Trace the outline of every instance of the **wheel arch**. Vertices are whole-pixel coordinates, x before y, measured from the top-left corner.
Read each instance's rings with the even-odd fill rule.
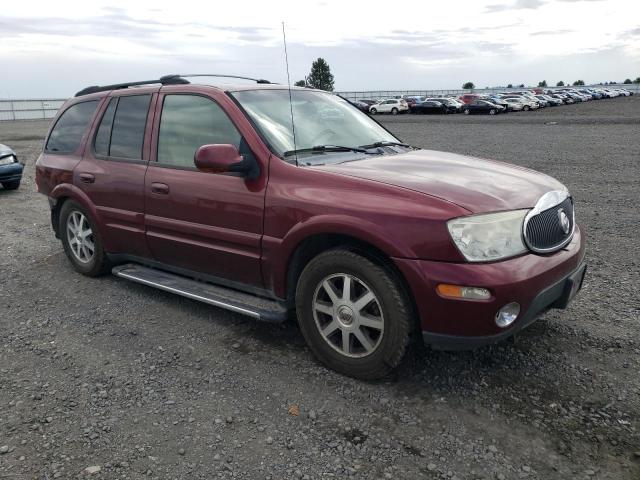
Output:
[[[285,288],[287,302],[292,306],[295,302],[295,297],[298,281],[303,270],[313,258],[327,251],[340,248],[359,254],[376,264],[384,268],[400,285],[407,298],[412,318],[417,326],[420,322],[418,312],[412,290],[403,274],[393,261],[392,257],[378,246],[368,241],[351,234],[328,232],[309,235],[299,241],[288,258],[286,267]]]
[[[98,212],[86,193],[74,185],[68,184],[59,184],[50,192],[49,197],[51,204],[51,217],[52,227],[56,235],[56,238],[60,238],[59,226],[60,214],[63,205],[70,200],[77,202],[81,206],[90,214],[97,228],[99,233],[104,240],[102,241],[107,241],[104,235]]]

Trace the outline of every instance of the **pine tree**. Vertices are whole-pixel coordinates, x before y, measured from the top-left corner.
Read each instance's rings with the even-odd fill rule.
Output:
[[[331,73],[328,63],[322,58],[319,58],[313,62],[309,76],[307,78],[307,83],[310,87],[328,91],[334,91],[334,77]]]
[[[538,87],[546,87],[548,86],[546,80],[544,80],[538,83]]]
[[[557,82],[556,86],[559,87],[564,87],[565,85],[566,84],[562,81],[558,81],[560,82]]]

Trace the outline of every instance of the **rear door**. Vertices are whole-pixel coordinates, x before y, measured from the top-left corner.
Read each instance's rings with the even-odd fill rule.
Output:
[[[142,257],[149,257],[150,253],[146,243],[144,221],[144,181],[149,155],[150,130],[157,87],[139,92],[126,91],[114,95],[104,103],[98,115],[100,120],[87,146],[85,156],[75,170],[76,183],[89,197],[96,208],[99,219],[104,228],[104,239],[106,250],[114,254],[125,254]]]
[[[234,105],[223,94],[187,92],[172,93],[170,88],[167,94],[161,92],[158,103],[158,117],[154,125],[153,157],[154,161],[150,162],[145,181],[146,212],[145,217],[148,244],[156,260],[171,267],[194,271],[221,279],[257,286],[263,285],[260,266],[264,203],[268,158],[255,157],[261,167],[261,178],[249,181],[237,174],[217,174],[199,171],[195,168],[194,155],[199,147],[206,144],[233,144],[245,156],[254,154],[241,129],[232,121],[225,108],[233,109]]]

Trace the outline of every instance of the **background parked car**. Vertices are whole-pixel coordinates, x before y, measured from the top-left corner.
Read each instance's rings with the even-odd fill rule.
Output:
[[[490,102],[503,107],[507,113],[509,104],[502,99],[502,98],[497,95],[489,95],[487,96],[482,98],[489,101]]]
[[[366,113],[370,113],[369,112],[370,105],[362,101],[358,100],[354,100],[350,102],[360,110]]]
[[[505,108],[485,100],[480,99],[473,102],[467,105],[463,109],[463,114],[487,114],[494,115],[500,113],[505,110]]]
[[[374,115],[378,113],[390,113],[394,115],[400,113],[407,112],[409,109],[408,105],[405,99],[387,99],[375,104],[370,107],[369,112]]]
[[[418,114],[444,114],[449,113],[448,106],[440,102],[428,100],[423,102],[416,104],[410,107],[410,112]]]
[[[563,102],[561,99],[555,98],[549,95],[543,94],[544,95],[539,95],[548,102],[550,106],[558,106],[563,104]]]
[[[24,165],[18,161],[17,156],[13,150],[6,145],[0,144],[0,184],[2,184],[3,188],[7,190],[13,190],[19,188],[22,176]]]
[[[465,104],[455,98],[447,97],[435,97],[433,98],[427,98],[427,101],[434,101],[439,102],[447,106],[449,113],[457,113],[461,112],[464,105]]]
[[[501,97],[506,100],[507,99],[512,98],[523,104],[523,110],[527,111],[530,110],[535,110],[539,108],[538,102],[527,97],[514,94],[515,95],[509,95]]]
[[[505,98],[504,101],[507,105],[507,109],[513,111],[520,111],[524,110],[525,104],[521,102],[516,98],[510,98]],[[529,109],[528,106],[527,109]]]
[[[410,108],[414,105],[421,103],[425,101],[425,97],[419,96],[406,96],[402,97],[404,98]]]
[[[459,97],[460,101],[465,104],[470,104],[479,98],[480,98],[480,94],[464,94]]]

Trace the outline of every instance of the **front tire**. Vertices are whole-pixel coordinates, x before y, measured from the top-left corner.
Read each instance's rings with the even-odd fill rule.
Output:
[[[468,109],[464,109],[463,112],[465,115],[469,115],[470,114],[470,110]]]
[[[496,110],[494,109],[490,109],[489,112],[490,115],[494,115],[496,114]]]
[[[393,109],[392,107],[391,114],[393,115],[397,115],[398,113],[398,109],[394,107]]]
[[[401,362],[409,342],[411,309],[407,297],[395,276],[386,269],[355,252],[343,249],[335,249],[320,254],[309,262],[300,276],[296,291],[296,309],[301,331],[310,349],[323,364],[345,375],[363,379],[374,379],[386,376]]]
[[[71,262],[75,270],[84,275],[92,277],[101,275],[110,271],[111,265],[104,250],[102,241],[95,223],[85,208],[73,200],[66,200],[61,209],[59,219],[59,233],[65,253]]]
[[[377,109],[373,108],[372,109],[371,107],[370,112],[372,115],[376,115],[377,113]]]

